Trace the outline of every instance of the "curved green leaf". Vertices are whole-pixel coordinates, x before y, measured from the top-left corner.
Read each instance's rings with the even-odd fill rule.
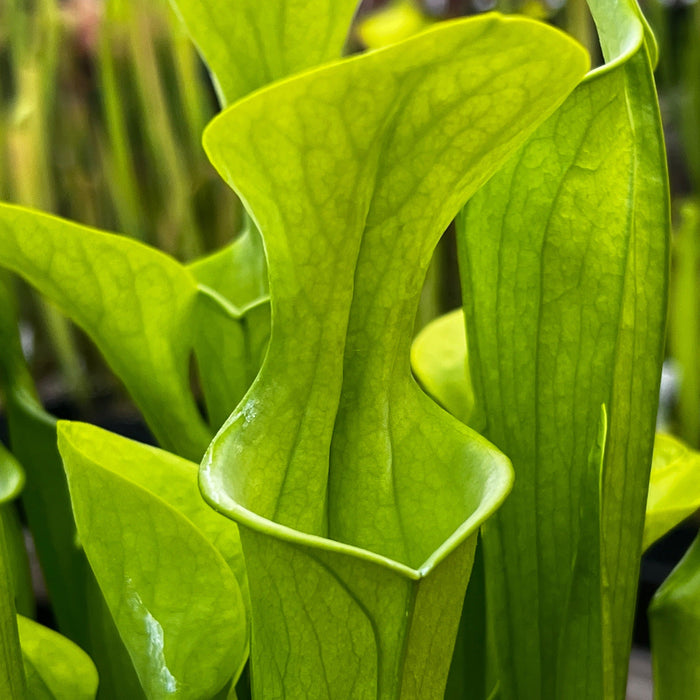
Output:
[[[654,685],[654,697],[658,700],[695,700],[700,694],[700,664],[696,663],[700,653],[700,535],[695,540],[686,554],[656,593],[649,608],[649,615]]]
[[[79,452],[82,458],[98,464],[103,469],[107,469],[134,485],[148,491],[187,519],[220,553],[237,579],[244,601],[248,599],[248,584],[238,530],[235,524],[209,507],[202,498],[198,485],[198,465],[157,448],[130,440],[92,425],[83,423],[60,422],[61,444],[73,454]]]
[[[239,238],[221,250],[189,265],[190,270],[200,284],[195,315],[195,352],[210,424],[215,431],[224,423],[252,383],[260,368],[270,334],[270,311],[266,264],[260,236],[250,223]]]
[[[251,305],[256,305],[269,297],[267,274],[260,234],[249,225],[236,240],[218,251],[189,264],[188,268],[200,285],[214,290],[242,313]]]
[[[180,15],[192,38],[212,72],[221,103],[226,105],[270,82],[340,56],[358,0],[326,0],[312,3],[306,2],[239,0],[233,4],[225,0],[170,0],[173,6]]]
[[[161,445],[187,457],[199,459],[212,436],[202,420],[189,387],[189,355],[193,348],[198,353],[206,390],[219,427],[246,390],[258,370],[260,349],[265,343],[268,326],[265,311],[240,310],[231,314],[229,305],[216,308],[222,300],[201,290],[191,271],[163,253],[125,237],[101,232],[44,214],[9,205],[0,205],[0,264],[14,270],[52,300],[91,336],[117,375],[124,382]],[[226,344],[216,352],[211,348],[219,338]],[[205,279],[213,274],[194,267]],[[202,305],[201,296],[211,297]]]
[[[517,482],[510,500],[483,532],[492,628],[496,635],[503,700],[565,697],[620,698],[624,695],[663,347],[667,286],[669,214],[665,157],[650,57],[654,50],[638,7],[630,0],[595,0],[590,3],[608,64],[592,73],[503,169],[471,200],[457,227],[471,372],[477,404],[471,423],[513,459]],[[586,496],[579,486],[589,469],[589,454],[597,438],[600,406],[607,405],[608,426],[602,489],[602,581],[592,584],[576,611],[569,606],[578,551],[584,546],[580,514]],[[604,595],[604,634],[572,647],[562,644],[581,609],[598,609]],[[588,690],[584,693],[573,676],[570,690],[559,685],[560,653],[588,661],[574,666]],[[597,666],[597,679],[590,674],[589,665]],[[601,639],[613,642],[607,652]]]
[[[416,337],[411,347],[411,366],[417,379],[426,392],[449,412],[464,423],[468,423],[474,404],[474,397],[469,374],[464,315],[461,308],[435,319],[427,325]]]
[[[580,48],[557,32],[533,22],[492,16],[445,25],[401,44],[284,81],[243,100],[215,119],[205,133],[205,146],[215,166],[240,195],[264,239],[268,260],[273,324],[269,347],[258,379],[215,439],[201,467],[202,492],[215,506],[239,522],[250,579],[253,611],[252,668],[254,693],[262,697],[325,697],[439,697],[443,689],[479,524],[501,503],[511,485],[507,460],[473,432],[444,412],[417,387],[410,374],[409,350],[423,278],[434,246],[456,211],[542,119],[558,105],[585,70],[586,58]]]
[[[92,700],[96,695],[98,684],[98,676],[94,665],[86,653],[71,641],[56,632],[25,617],[18,616],[19,635],[25,672],[27,680],[27,696],[33,700]]]
[[[246,613],[240,587],[228,563],[210,541],[213,537],[235,567],[239,565],[235,529],[208,508],[197,493],[194,466],[163,452],[82,424],[59,423],[59,448],[64,459],[78,531],[88,560],[148,698],[210,698],[233,676],[237,676],[246,660],[248,639]],[[172,470],[170,483],[167,479],[168,470]]]
[[[646,510],[643,544],[645,550],[658,539],[700,508],[700,454],[670,435],[657,433],[655,441]]]
[[[0,205],[0,264],[17,272],[55,303],[91,336],[115,372],[124,382],[161,444],[183,455],[199,459],[209,441],[209,434],[200,417],[189,389],[188,354],[192,344],[190,317],[197,287],[189,272],[170,257],[138,242],[11,205]]]

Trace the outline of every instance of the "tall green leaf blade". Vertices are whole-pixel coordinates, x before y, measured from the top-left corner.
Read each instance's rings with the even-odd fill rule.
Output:
[[[128,652],[120,636],[106,602],[90,568],[86,565],[85,604],[87,612],[87,642],[86,647],[98,670],[99,678],[98,700],[120,700],[125,697],[131,700],[145,700],[145,695]]]
[[[215,166],[240,195],[264,239],[268,258],[273,326],[269,348],[256,381],[215,439],[202,465],[202,491],[215,506],[238,521],[250,578],[253,610],[252,675],[255,696],[305,697],[312,686],[319,697],[434,697],[442,694],[478,526],[501,502],[510,486],[507,462],[482,439],[438,408],[412,381],[408,359],[415,315],[426,267],[440,235],[461,205],[560,102],[585,70],[586,56],[573,42],[540,24],[492,16],[443,26],[395,47],[342,62],[274,85],[234,105],[208,126],[204,143]]]
[[[13,578],[13,586],[15,594],[15,605],[18,613],[27,616],[35,616],[36,608],[29,561],[24,535],[24,529],[17,509],[14,504],[6,504],[0,507],[0,517],[5,535],[7,550],[8,562]]]
[[[695,540],[683,558],[656,593],[649,608],[649,615],[654,683],[654,697],[660,700],[694,700],[700,693],[700,666],[697,662],[700,651],[700,535]]]
[[[611,615],[604,620],[604,636],[613,640],[614,660],[606,659],[600,642],[593,648],[568,648],[564,652],[616,671],[606,682],[606,697],[623,697],[624,691],[662,355],[668,259],[669,214],[664,151],[644,24],[635,4],[603,1],[591,4],[609,64],[591,74],[518,153],[472,200],[459,222],[460,257],[476,408],[472,423],[513,459],[517,479],[513,495],[494,521],[484,527],[489,604],[497,637],[503,698],[556,698],[559,638],[571,618],[566,603],[580,536],[581,476],[588,468],[588,454],[596,439],[600,405],[608,406],[609,424],[602,497],[603,591]],[[600,587],[590,589],[590,606],[599,607]]]
[[[28,698],[36,699],[45,698],[49,700],[92,700],[96,695],[98,684],[98,676],[94,665],[85,652],[69,640],[56,632],[27,618],[18,616],[18,624],[23,660],[27,681]]]
[[[196,313],[195,350],[210,425],[214,430],[218,430],[242,398],[259,371],[270,334],[270,313],[266,263],[260,235],[250,224],[235,241],[219,251],[189,265],[190,270],[199,284]]]
[[[0,694],[4,697],[20,700],[26,699],[26,681],[23,671],[14,598],[14,588],[12,575],[10,567],[3,523],[0,518]]]
[[[64,459],[78,532],[90,565],[148,698],[209,698],[239,673],[247,657],[248,634],[245,605],[240,587],[228,563],[208,538],[217,537],[217,545],[229,554],[235,544],[235,530],[206,506],[197,493],[192,465],[154,448],[149,448],[90,427],[64,423],[59,426],[59,448]],[[165,483],[164,476],[169,466],[172,471],[170,484]],[[144,473],[154,476],[152,484]]]
[[[25,394],[13,393],[8,399],[8,423],[14,451],[26,466],[28,478],[22,494],[22,499],[35,543],[54,611],[61,633],[80,644],[86,644],[85,630],[86,618],[84,590],[85,558],[76,541],[76,531],[71,509],[67,485],[56,443],[56,423],[54,418],[45,412],[34,398]]]
[[[238,0],[234,5],[226,0],[170,0],[173,6],[180,15],[194,41],[211,70],[222,104],[229,104],[260,87],[281,78],[338,57],[341,53],[358,0],[326,0],[319,2]]]
[[[49,298],[91,336],[117,375],[124,381],[160,443],[184,456],[199,459],[209,441],[209,431],[204,425],[189,391],[188,354],[192,346],[190,315],[197,288],[190,273],[170,257],[133,240],[101,232],[44,214],[9,205],[0,205],[0,264],[18,273]]]
[[[601,698],[610,696],[609,684],[614,675],[613,658],[610,648],[613,639],[606,635],[605,625],[610,612],[607,608],[608,600],[604,593],[604,570],[602,532],[602,494],[607,436],[607,414],[604,405],[600,412],[597,437],[592,446],[588,458],[588,468],[581,476],[579,508],[580,534],[566,604],[565,622],[560,635],[556,674],[557,686],[554,697]],[[602,656],[603,662],[581,664],[580,656],[571,653],[571,649],[590,649],[596,654],[596,661]],[[590,593],[597,590],[597,596]]]
[[[32,595],[28,561],[21,526],[17,512],[11,501],[18,497],[25,483],[25,476],[24,471],[19,463],[11,453],[0,442],[0,518],[3,522],[7,548],[8,561],[13,577],[17,608],[20,613],[31,615],[34,611],[34,603]]]
[[[9,431],[13,452],[26,469],[27,478],[22,495],[22,500],[40,561],[57,621],[62,633],[80,644],[85,644],[85,613],[83,587],[85,560],[75,542],[75,530],[65,476],[56,446],[55,420],[43,410],[39,402],[21,347],[12,293],[6,276],[0,276],[0,345],[4,349],[0,356],[0,386],[4,394]]]

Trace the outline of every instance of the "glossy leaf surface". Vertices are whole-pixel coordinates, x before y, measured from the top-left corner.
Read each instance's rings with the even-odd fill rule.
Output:
[[[222,105],[229,104],[260,87],[288,75],[330,60],[340,55],[358,0],[324,0],[312,3],[303,1],[273,0],[262,2],[255,0],[239,0],[234,4],[224,0],[170,0],[173,6],[182,18],[191,36],[212,72]]]
[[[479,523],[500,504],[510,485],[508,462],[481,438],[440,409],[416,386],[410,375],[409,350],[421,286],[434,246],[457,210],[521,141],[558,105],[586,69],[586,56],[573,42],[540,24],[492,16],[445,25],[398,46],[343,62],[276,84],[234,105],[207,127],[205,145],[215,166],[240,195],[264,239],[268,260],[273,324],[269,348],[258,378],[215,440],[203,462],[201,478],[204,496],[239,522],[250,579],[253,610],[253,692],[258,697],[306,697],[312,687],[319,697],[439,697],[442,692]]]
[[[658,433],[655,440],[647,503],[643,545],[643,550],[647,548],[677,525],[700,508],[700,454],[672,436]]]
[[[658,700],[694,700],[700,693],[700,666],[697,662],[700,652],[700,538],[696,538],[688,552],[655,594],[649,609],[649,615],[654,685],[654,697]]]
[[[459,222],[458,238],[471,371],[477,403],[471,423],[513,459],[517,485],[503,510],[483,528],[489,604],[500,664],[501,698],[622,698],[624,693],[662,358],[666,302],[669,217],[665,157],[651,67],[653,50],[639,9],[634,3],[597,0],[589,3],[597,23],[607,64],[589,75],[562,106],[471,201]],[[607,407],[608,425],[601,490],[601,579],[576,594],[577,604],[571,607],[578,561],[588,540],[584,513],[592,512],[593,490],[582,487],[590,470],[589,456],[598,438],[601,404]],[[603,604],[603,634],[577,640],[572,636],[583,612],[600,609]]]
[[[20,615],[18,619],[19,634],[27,683],[27,696],[33,700],[92,700],[96,695],[98,684],[98,676],[94,665],[85,652],[69,640],[52,630]]]
[[[196,466],[170,455],[83,424],[60,423],[59,428],[59,448],[64,459],[79,536],[101,590],[148,698],[208,698],[220,690],[231,676],[237,676],[247,656],[248,630],[243,595],[228,562],[240,568],[236,526],[212,511],[199,496],[196,484]]]

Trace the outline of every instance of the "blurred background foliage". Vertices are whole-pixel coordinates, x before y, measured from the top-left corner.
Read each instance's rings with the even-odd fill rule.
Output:
[[[183,261],[191,260],[223,246],[237,235],[242,225],[241,205],[209,166],[200,144],[202,129],[218,109],[215,94],[195,50],[165,0],[137,3],[130,0],[0,0],[0,199],[32,206],[107,230],[118,231],[152,244]],[[668,146],[675,220],[674,270],[668,344],[670,389],[663,413],[667,426],[692,446],[700,448],[700,194],[700,9],[697,2],[645,0],[644,9],[660,42],[661,54],[657,75]],[[359,9],[347,52],[375,48],[402,39],[441,19],[494,10],[519,13],[557,25],[580,40],[591,52],[594,63],[601,61],[594,28],[584,0],[365,0]],[[17,283],[23,318],[23,340],[44,397],[63,396],[86,407],[101,392],[111,395],[117,387],[89,342],[50,305]],[[459,283],[452,241],[449,230],[437,252],[427,280],[417,326],[460,304]]]

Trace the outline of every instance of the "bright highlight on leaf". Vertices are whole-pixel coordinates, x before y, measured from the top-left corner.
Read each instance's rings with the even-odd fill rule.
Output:
[[[416,0],[395,0],[376,10],[357,24],[356,29],[356,34],[364,46],[369,49],[376,49],[384,47],[405,39],[430,26],[433,22],[423,11]]]
[[[24,486],[25,476],[21,466],[10,452],[0,442],[0,505],[11,501],[17,497]]]
[[[659,433],[655,440],[647,503],[643,545],[643,550],[647,548],[681,522],[700,508],[700,454],[671,436]]]

